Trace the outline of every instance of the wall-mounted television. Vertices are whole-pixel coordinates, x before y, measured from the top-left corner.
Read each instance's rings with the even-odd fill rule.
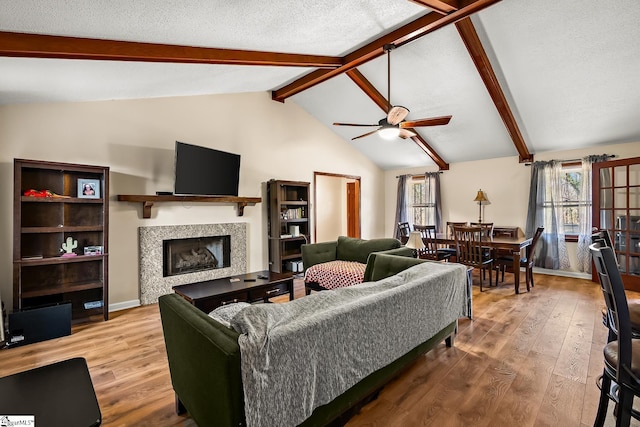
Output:
[[[174,194],[181,195],[226,196],[238,196],[238,191],[240,164],[240,155],[176,141],[175,150],[175,183]]]

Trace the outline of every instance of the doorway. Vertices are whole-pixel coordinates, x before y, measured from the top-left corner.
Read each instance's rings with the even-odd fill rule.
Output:
[[[360,186],[361,178],[357,176],[320,172],[314,172],[314,232],[315,242],[334,241],[341,235],[360,238],[361,232],[360,209],[361,203],[361,197]]]

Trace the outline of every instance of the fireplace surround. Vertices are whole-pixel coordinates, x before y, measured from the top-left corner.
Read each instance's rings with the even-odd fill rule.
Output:
[[[139,227],[139,272],[140,300],[142,305],[155,304],[160,295],[171,293],[173,286],[210,280],[232,276],[246,273],[246,223],[222,223],[218,224],[206,224]],[[164,277],[163,267],[164,242],[169,240],[216,237],[229,236],[229,264],[218,268],[196,271]]]

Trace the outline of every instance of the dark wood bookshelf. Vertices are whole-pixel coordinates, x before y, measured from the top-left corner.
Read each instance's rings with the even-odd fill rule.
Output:
[[[309,241],[310,234],[309,213],[309,193],[310,183],[306,182],[277,180],[270,180],[267,184],[267,191],[269,203],[268,213],[269,253],[270,271],[278,273],[291,272],[289,261],[302,261],[301,246]],[[299,226],[300,236],[289,236],[289,225]],[[290,214],[296,214],[295,218],[290,218]]]
[[[20,159],[14,159],[14,225],[13,248],[13,310],[18,311],[66,302],[72,302],[72,323],[77,323],[108,318],[108,213],[109,167]],[[98,191],[95,197],[79,197],[79,180],[90,180],[96,183]],[[62,244],[69,238],[79,243],[73,250],[75,256],[61,257]],[[56,195],[50,197],[24,196],[25,192],[32,189],[37,191],[48,190]],[[86,246],[102,246],[102,255],[83,255]],[[96,303],[101,302],[101,308],[85,308],[85,303]]]

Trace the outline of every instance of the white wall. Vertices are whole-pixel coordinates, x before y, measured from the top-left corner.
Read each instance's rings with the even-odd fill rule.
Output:
[[[516,157],[494,159],[451,164],[449,169],[441,174],[441,185],[443,212],[443,221],[478,221],[478,203],[473,201],[478,190],[482,188],[491,203],[483,207],[483,221],[490,222],[502,226],[519,226],[524,232],[526,223],[530,180],[530,167],[518,162]],[[595,148],[537,153],[535,155],[535,161],[575,159],[592,154],[612,154],[619,158],[640,157],[640,142],[635,143],[604,145]],[[392,237],[395,229],[395,206],[397,187],[397,176],[404,174],[424,174],[425,168],[385,171],[385,234]],[[576,265],[575,244],[568,243],[568,248],[572,265]],[[437,171],[436,167],[426,171]]]
[[[110,166],[109,295],[111,304],[127,304],[138,299],[138,226],[239,222],[248,223],[248,268],[252,271],[268,268],[266,217],[267,207],[265,182],[272,178],[312,182],[314,170],[362,176],[363,212],[371,212],[362,218],[363,238],[384,237],[384,194],[378,191],[385,181],[383,171],[292,102],[280,103],[272,101],[268,92],[247,94],[184,97],[77,103],[13,105],[0,107],[0,140],[2,144],[0,155],[0,237],[0,294],[7,305],[11,306],[12,286],[13,158],[22,158]],[[236,205],[164,203],[153,206],[151,219],[142,219],[140,205],[114,200],[117,194],[153,194],[157,191],[173,191],[174,144],[176,140],[236,153],[242,155],[239,190],[241,196],[264,198],[262,203],[244,208],[244,217],[237,216]]]

